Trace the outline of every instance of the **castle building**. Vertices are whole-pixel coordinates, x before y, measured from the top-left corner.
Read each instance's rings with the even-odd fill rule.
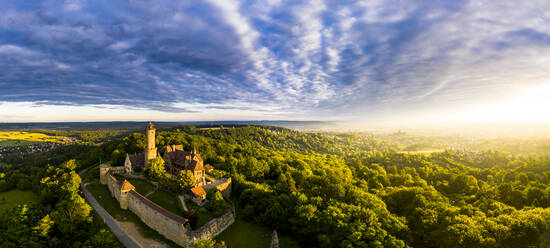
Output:
[[[196,185],[201,186],[206,184],[205,167],[201,155],[197,152],[195,147],[192,152],[184,151],[182,145],[173,145],[171,146],[167,146],[164,155],[166,170],[173,175],[177,175],[182,170],[188,170],[192,171],[196,179]]]
[[[190,170],[194,175],[196,179],[196,185],[201,186],[206,184],[206,172],[202,157],[196,150],[195,147],[192,152],[184,151],[182,145],[168,145],[164,153],[164,156],[166,171],[172,175],[177,176],[181,170]],[[125,172],[129,174],[133,173],[136,167],[143,169],[149,160],[156,158],[158,156],[157,149],[155,145],[155,136],[156,130],[153,124],[149,123],[146,128],[147,143],[143,153],[127,154],[124,165]]]

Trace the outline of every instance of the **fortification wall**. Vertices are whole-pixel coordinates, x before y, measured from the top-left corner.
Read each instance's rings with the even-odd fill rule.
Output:
[[[218,235],[222,232],[232,224],[234,223],[235,219],[234,213],[231,209],[227,209],[221,216],[210,221],[199,229],[195,231],[189,231],[188,234],[191,241],[207,239],[212,239]]]
[[[207,191],[212,188],[215,187],[217,188],[224,197],[229,198],[231,194],[232,182],[231,178],[222,178],[215,181],[214,182],[203,186],[204,190]]]
[[[117,201],[120,201],[120,197],[121,193],[120,189],[121,187],[121,183],[117,181],[117,179],[110,173],[109,172],[106,176],[106,183],[113,197],[117,199]]]
[[[124,166],[119,166],[113,167],[107,164],[102,164],[99,166],[100,170],[100,182],[103,184],[107,184],[107,175],[109,172],[115,174],[121,174],[125,172],[125,170]]]
[[[227,178],[224,182],[217,186],[218,189],[225,198],[229,198],[231,195],[232,186],[232,182],[231,178]]]
[[[189,240],[187,235],[187,231],[183,225],[187,222],[184,218],[174,214],[157,205],[135,191],[131,190],[128,199],[129,205],[129,209],[134,213],[147,225],[158,232],[165,237],[173,241],[177,244],[186,247],[189,245]]]
[[[122,184],[112,175],[116,173],[125,173],[124,166],[116,167],[111,167],[103,164],[100,168],[100,175],[101,183],[107,185],[113,197],[120,201],[127,202],[128,209],[138,216],[146,225],[155,230],[168,239],[183,247],[189,247],[192,242],[196,240],[212,239],[234,223],[235,218],[234,213],[231,209],[226,210],[221,216],[208,222],[199,229],[195,231],[187,230],[184,226],[186,222],[185,218],[170,212],[154,203],[138,193],[134,190],[121,193],[121,188]],[[231,190],[231,182],[229,178],[229,182],[224,182],[222,193],[226,193]],[[124,197],[120,196],[124,193]]]

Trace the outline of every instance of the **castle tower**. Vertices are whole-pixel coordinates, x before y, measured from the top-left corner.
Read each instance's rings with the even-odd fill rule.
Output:
[[[111,166],[107,164],[101,164],[99,165],[100,171],[100,183],[103,184],[107,184],[107,174],[111,168]]]
[[[120,191],[120,196],[119,200],[120,208],[125,210],[128,209],[129,205],[129,201],[128,197],[129,191],[134,190],[135,188],[129,181],[125,180],[124,181],[121,186]]]
[[[146,147],[144,152],[145,156],[145,162],[146,164],[148,160],[156,158],[157,154],[157,149],[155,146],[155,135],[156,129],[155,129],[153,124],[151,122],[147,125],[146,130],[146,136],[147,142]]]

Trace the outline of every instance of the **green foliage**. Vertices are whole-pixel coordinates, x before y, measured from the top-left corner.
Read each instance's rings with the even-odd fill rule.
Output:
[[[219,215],[230,206],[228,202],[226,202],[218,189],[214,187],[214,188],[209,189],[207,192],[207,196],[208,202],[203,206],[210,211],[215,213],[215,215]]]
[[[196,182],[195,176],[194,175],[192,171],[188,170],[181,170],[178,175],[176,180],[178,184],[180,190],[188,190],[195,186]]]
[[[195,241],[192,243],[192,247],[199,248],[206,248],[213,247],[216,245],[225,245],[225,243],[223,241],[219,242],[214,241],[216,240],[207,239],[203,239],[205,240],[199,240]]]
[[[216,179],[218,179],[222,178],[227,177],[227,173],[228,174],[226,171],[218,170],[215,169],[210,172],[207,172],[208,175]]]
[[[364,133],[329,133],[292,131],[284,128],[250,126],[231,128],[181,128],[178,132],[162,131],[157,133],[156,144],[160,151],[168,144],[182,144],[187,151],[197,146],[206,163],[212,164],[219,172],[209,173],[216,177],[226,172],[233,180],[232,196],[237,204],[239,218],[294,237],[304,246],[309,247],[545,247],[544,238],[550,230],[550,157],[546,155],[526,154],[509,145],[499,145],[514,141],[497,139],[466,142],[460,138],[425,138],[398,133],[381,137]],[[23,167],[32,160],[3,161],[13,166],[0,170],[6,174],[0,180],[0,191],[29,187],[41,195],[41,208],[25,210],[10,210],[10,214],[20,216],[11,220],[6,216],[0,218],[2,225],[13,224],[21,227],[0,227],[10,236],[21,237],[21,243],[5,237],[1,242],[14,246],[50,246],[74,243],[85,239],[79,230],[89,225],[86,208],[79,203],[78,192],[79,179],[73,169],[100,161],[120,161],[121,154],[140,152],[144,149],[145,135],[133,134],[125,138],[107,141],[100,146],[87,150],[81,159],[58,166]],[[208,192],[206,209],[187,204],[199,218],[197,227],[229,207],[219,192],[213,190]],[[163,188],[179,188],[178,181],[167,177],[161,162],[157,160],[146,167],[146,174],[160,183]],[[439,152],[401,153],[402,146],[410,150],[439,149],[446,147],[460,147],[464,149]],[[535,140],[524,141],[529,151],[541,151],[539,147],[547,147],[547,141],[537,140],[538,146],[534,147]],[[75,229],[64,224],[70,222],[80,223]],[[71,209],[70,214],[61,214],[63,209]],[[39,164],[46,165],[45,159],[39,159]],[[178,206],[174,201],[165,205]],[[497,151],[486,148],[497,147]],[[37,212],[29,216],[28,211]]]
[[[18,205],[25,204],[29,204],[36,203],[39,201],[39,197],[37,195],[30,191],[23,191],[16,189],[14,189],[9,191],[0,193],[0,212],[4,211],[4,210],[12,208]]]
[[[148,176],[150,178],[154,180],[159,180],[157,181],[163,180],[168,177],[165,168],[164,163],[166,162],[159,156],[157,156],[157,157],[148,161],[144,169],[144,174]]]

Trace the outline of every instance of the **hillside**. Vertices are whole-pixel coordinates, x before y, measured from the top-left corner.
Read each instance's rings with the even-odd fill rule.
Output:
[[[156,145],[161,152],[166,145],[180,144],[189,151],[195,145],[205,160],[216,168],[230,173],[233,179],[233,200],[238,203],[239,218],[296,239],[304,247],[547,247],[548,242],[544,237],[550,225],[550,157],[544,152],[517,155],[497,150],[481,150],[465,144],[462,148],[428,153],[404,153],[402,149],[407,142],[395,138],[364,133],[305,132],[276,127],[256,126],[205,128],[180,127],[166,128],[156,134]],[[99,146],[86,149],[74,149],[72,158],[77,158],[76,167],[86,167],[101,161],[109,161],[114,165],[122,164],[125,154],[142,151],[145,145],[145,136],[141,133],[133,133],[124,138],[108,140]],[[6,185],[6,190],[18,187],[21,180],[40,181],[45,175],[42,167],[14,167],[4,169],[0,184]],[[431,143],[430,138],[415,137],[413,142]],[[58,237],[59,232],[51,232],[48,237]],[[29,170],[38,171],[33,173],[24,173]],[[24,159],[18,164],[27,164]],[[53,226],[62,225],[54,221]],[[3,230],[8,236],[9,230]]]

